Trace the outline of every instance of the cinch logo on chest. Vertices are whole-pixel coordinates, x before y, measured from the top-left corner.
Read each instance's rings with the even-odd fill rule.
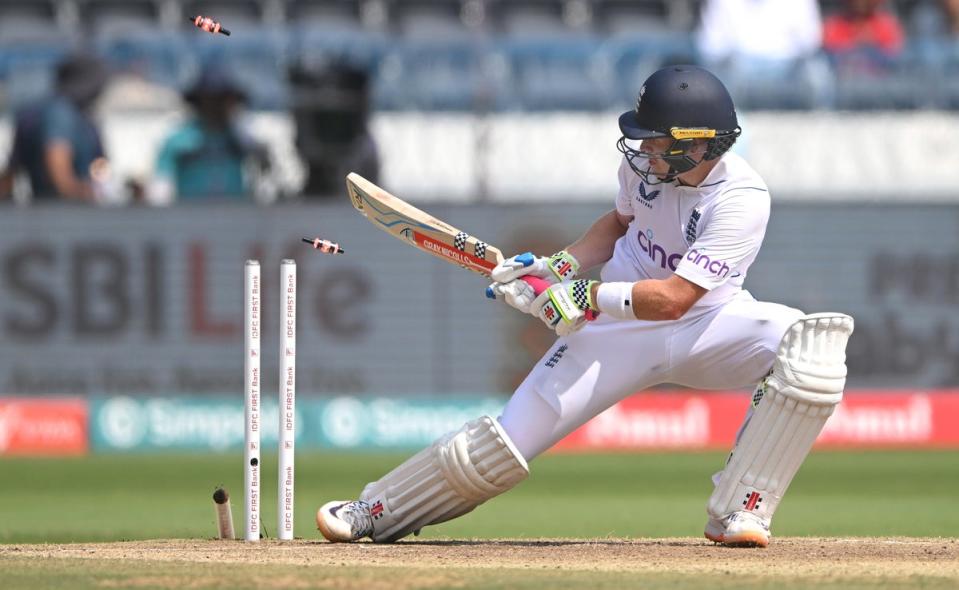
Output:
[[[664,269],[668,268],[675,271],[679,262],[683,255],[682,253],[672,254],[667,254],[666,250],[661,246],[653,241],[653,231],[647,228],[646,232],[638,232],[637,237],[640,248],[655,263],[657,263]]]
[[[652,209],[652,203],[660,194],[662,190],[654,190],[647,193],[644,183],[640,181],[638,198],[639,202],[648,208]]]

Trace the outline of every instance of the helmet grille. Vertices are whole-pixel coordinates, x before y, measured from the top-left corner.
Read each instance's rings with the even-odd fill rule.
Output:
[[[741,133],[741,129],[737,127],[735,130],[717,136],[709,140],[707,144],[707,150],[704,156],[705,161],[713,160],[721,156],[732,147]]]

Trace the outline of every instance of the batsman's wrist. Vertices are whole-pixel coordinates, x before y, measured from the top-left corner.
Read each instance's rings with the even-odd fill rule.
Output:
[[[594,286],[600,282],[593,280],[582,279],[573,281],[569,287],[569,293],[575,305],[582,311],[597,310],[593,296]]]
[[[554,254],[547,259],[548,266],[554,277],[556,282],[560,282],[573,280],[580,269],[580,265],[574,256],[565,250],[563,250]]]
[[[632,320],[637,319],[632,307],[632,291],[634,283],[630,282],[603,282],[597,287],[595,300],[599,311],[617,319],[626,320]]]

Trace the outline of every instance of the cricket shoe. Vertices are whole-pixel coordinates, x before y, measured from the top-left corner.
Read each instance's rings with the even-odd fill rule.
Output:
[[[332,542],[350,542],[358,540],[373,534],[373,520],[370,506],[365,502],[358,500],[354,501],[334,501],[324,504],[317,512],[316,519],[319,530],[326,539]]]
[[[710,519],[707,523],[704,534],[707,539],[731,547],[759,547],[764,548],[768,546],[770,535],[768,523],[753,513],[742,511],[737,511],[722,519]]]

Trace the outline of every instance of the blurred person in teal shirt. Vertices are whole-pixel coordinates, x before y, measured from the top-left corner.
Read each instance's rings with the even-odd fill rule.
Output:
[[[167,204],[175,200],[188,201],[211,198],[237,200],[251,200],[253,196],[252,183],[249,172],[251,167],[265,167],[267,160],[264,147],[237,125],[237,117],[246,101],[246,95],[230,75],[222,70],[210,67],[203,70],[193,85],[184,95],[194,114],[167,138],[160,149],[155,168],[155,178],[147,195],[152,204]]]

